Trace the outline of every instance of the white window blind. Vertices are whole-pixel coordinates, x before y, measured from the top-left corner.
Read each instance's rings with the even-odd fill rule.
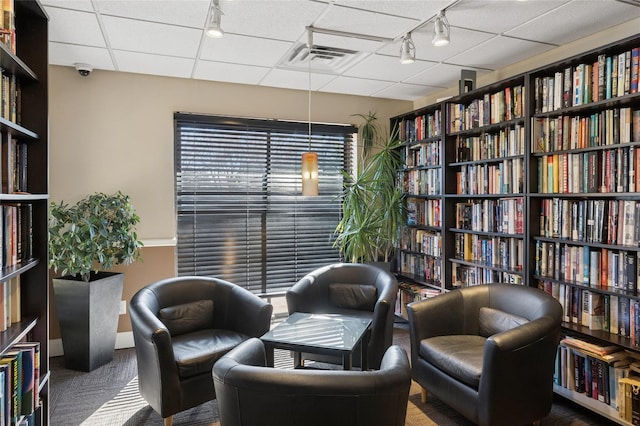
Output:
[[[301,154],[309,149],[308,123],[175,113],[175,172],[177,219],[177,246],[178,274],[217,277],[236,283],[257,294],[271,294],[283,291],[313,269],[341,260],[338,252],[333,246],[333,232],[340,218],[343,181],[342,171],[351,166],[353,140],[357,129],[352,126],[312,124],[311,149],[319,155],[319,197],[301,197]]]

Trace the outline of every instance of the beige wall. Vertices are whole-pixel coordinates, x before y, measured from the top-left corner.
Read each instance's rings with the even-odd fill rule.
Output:
[[[122,191],[130,195],[141,220],[137,233],[147,246],[143,251],[144,262],[121,268],[125,273],[124,299],[128,301],[138,289],[154,280],[175,275],[174,248],[170,245],[176,234],[174,202],[173,129],[173,113],[177,111],[238,116],[308,121],[308,92],[105,71],[96,70],[88,77],[80,77],[73,67],[50,66],[50,194],[53,201],[73,202],[90,193]],[[376,110],[380,123],[388,127],[389,118],[412,109],[412,102],[332,94],[312,93],[312,121],[357,124],[359,120],[351,115]],[[59,338],[56,308],[51,300],[51,339]],[[128,316],[121,316],[119,331],[130,331]]]

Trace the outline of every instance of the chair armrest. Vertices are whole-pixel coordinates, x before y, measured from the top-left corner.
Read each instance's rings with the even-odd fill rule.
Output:
[[[251,337],[259,337],[266,333],[270,328],[273,306],[257,296],[245,289],[240,287],[234,287],[231,296],[230,302],[233,307],[233,313],[230,314],[229,323],[231,328],[236,331]]]
[[[321,301],[316,293],[315,296],[316,288],[312,285],[313,281],[306,275],[286,291],[286,300],[289,314],[296,312],[310,312],[311,309]]]
[[[479,394],[487,402],[482,409],[488,412],[497,412],[501,409],[502,401],[509,400],[512,410],[526,410],[532,400],[542,403],[550,398],[552,385],[555,359],[560,332],[560,323],[549,317],[542,317],[488,338],[485,346],[482,375],[479,388]]]
[[[137,303],[135,297],[130,305],[130,314],[135,344],[138,369],[138,377],[140,392],[153,408],[160,413],[164,409],[168,411],[176,409],[180,401],[174,397],[180,393],[180,387],[178,371],[173,351],[170,333],[163,323],[158,319],[145,303]]]

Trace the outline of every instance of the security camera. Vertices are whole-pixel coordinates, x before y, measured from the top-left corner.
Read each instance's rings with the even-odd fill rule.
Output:
[[[84,77],[88,76],[92,71],[93,69],[92,65],[83,63],[75,63],[74,65],[79,74]]]

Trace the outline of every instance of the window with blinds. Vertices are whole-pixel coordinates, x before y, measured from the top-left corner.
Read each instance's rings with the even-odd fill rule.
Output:
[[[257,294],[271,294],[284,291],[311,270],[340,260],[339,252],[333,246],[333,232],[340,218],[343,180],[342,170],[351,170],[353,156],[352,152],[357,130],[354,126],[312,124],[311,149],[319,154],[319,197],[301,197],[301,154],[309,149],[309,123],[175,113],[175,173],[177,220],[177,266],[179,275],[211,276],[234,282]]]

